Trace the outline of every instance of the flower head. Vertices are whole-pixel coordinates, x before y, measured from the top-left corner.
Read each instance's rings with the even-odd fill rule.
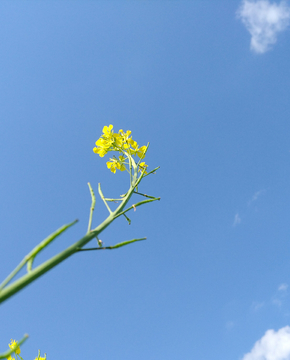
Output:
[[[15,340],[11,339],[11,343],[9,344],[8,344],[10,348],[11,349],[15,349],[15,354],[20,354],[21,352],[19,345],[17,348],[17,342]],[[10,355],[9,356],[7,359],[8,360],[15,360],[15,358]]]
[[[136,141],[132,140],[131,131],[127,130],[125,133],[121,128],[118,133],[113,133],[113,125],[108,126],[104,126],[103,130],[103,134],[96,142],[96,147],[93,148],[93,151],[101,157],[104,157],[109,151],[113,151],[117,152],[121,154],[117,159],[116,155],[107,162],[107,166],[111,171],[111,172],[115,173],[117,169],[121,171],[127,170],[126,166],[131,162],[126,162],[126,159],[133,156],[138,156],[140,160],[145,158],[145,155],[147,150],[147,146],[141,146],[140,148]],[[141,171],[148,166],[143,162],[139,164],[139,169],[137,169]]]
[[[15,340],[11,339],[11,343],[9,344],[8,344],[10,348],[10,349],[14,349],[17,345],[17,342]],[[15,350],[16,355],[17,354],[20,354],[21,352],[19,345]]]
[[[147,171],[146,170],[148,166],[145,162],[141,162],[139,165],[139,171],[143,171],[143,169],[146,175],[147,173]]]
[[[107,162],[107,167],[114,173],[115,173],[117,168],[118,169],[121,171],[125,171],[126,169],[126,167],[124,163],[125,159],[126,158],[121,155],[121,156],[119,156],[119,159],[115,158],[112,159],[110,158],[111,161]]]

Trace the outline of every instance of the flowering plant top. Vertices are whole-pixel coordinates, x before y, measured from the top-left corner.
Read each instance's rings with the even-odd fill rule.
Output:
[[[119,153],[120,154],[117,158],[114,154],[107,163],[107,166],[114,174],[118,168],[118,170],[123,171],[127,170],[129,173],[128,165],[130,168],[130,157],[132,160],[132,156],[138,156],[140,160],[144,159],[145,157],[148,146],[141,146],[140,148],[136,141],[132,140],[130,129],[124,132],[121,128],[118,133],[113,133],[113,125],[103,126],[103,134],[96,142],[96,147],[93,148],[93,151],[101,157],[103,157],[110,151]],[[145,162],[138,162],[138,171],[146,170],[147,166]]]
[[[148,165],[143,161],[145,157],[149,144],[140,147],[132,138],[130,129],[124,132],[121,128],[118,133],[114,133],[113,129],[113,125],[103,126],[103,133],[92,150],[102,158],[109,152],[115,152],[107,163],[107,166],[114,174],[117,170],[129,172],[130,185],[126,193],[117,198],[111,198],[105,197],[101,189],[101,183],[98,184],[98,191],[101,199],[104,203],[109,213],[107,217],[100,223],[96,227],[92,226],[93,214],[96,202],[96,198],[90,182],[88,184],[91,196],[91,203],[88,226],[85,234],[82,238],[42,263],[34,266],[34,260],[38,255],[43,250],[64,232],[72,226],[77,223],[78,219],[62,226],[43,240],[30,251],[8,276],[4,279],[0,285],[0,304],[18,292],[32,282],[65,260],[75,254],[88,251],[117,249],[130,244],[147,239],[145,237],[122,241],[114,245],[107,246],[99,237],[102,232],[119,217],[124,217],[129,224],[132,223],[127,213],[132,210],[136,211],[138,207],[161,199],[160,198],[139,192],[138,188],[143,178],[155,173],[159,167],[147,172]],[[12,339],[8,350],[0,354],[0,359],[15,360],[22,360],[20,347],[27,340],[28,336],[26,333],[21,340],[17,341]],[[28,271],[20,277],[15,280],[15,276],[21,271],[25,265]],[[143,200],[129,204],[133,195],[138,197],[142,196]],[[97,240],[97,246],[91,247],[85,246],[94,239]],[[45,360],[47,356],[41,357],[39,350],[38,357],[34,360]]]

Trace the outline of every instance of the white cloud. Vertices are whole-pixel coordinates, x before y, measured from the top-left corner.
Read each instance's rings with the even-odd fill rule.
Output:
[[[270,49],[272,44],[276,43],[277,37],[277,33],[285,30],[289,23],[290,15],[290,8],[285,1],[281,1],[280,4],[275,3],[271,3],[267,0],[259,0],[255,1],[251,0],[244,0],[237,12],[238,17],[242,20],[251,35],[251,49],[258,53],[263,53]]]
[[[285,327],[280,329],[276,332],[273,330],[268,330],[262,338],[256,342],[252,350],[243,357],[242,360],[290,360],[290,326]]]
[[[264,308],[265,302],[253,302],[251,307],[254,312],[256,312],[262,308],[263,306]]]
[[[279,292],[280,291],[286,291],[288,287],[288,284],[284,283],[282,284],[278,287]]]
[[[282,300],[277,298],[273,298],[272,301],[273,305],[274,305],[280,308],[282,305]]]
[[[241,223],[241,219],[238,213],[235,215],[235,216],[233,224],[233,228],[234,227]]]
[[[265,193],[266,190],[262,189],[263,190],[260,190],[256,192],[255,193],[252,197],[250,201],[248,203],[249,207],[253,202],[257,201],[258,197],[264,193]]]

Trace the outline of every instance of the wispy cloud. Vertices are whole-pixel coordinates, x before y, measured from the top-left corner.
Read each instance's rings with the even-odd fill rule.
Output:
[[[252,350],[243,357],[242,360],[284,360],[289,359],[290,355],[290,326],[285,327],[280,329],[276,332],[273,330],[268,330],[262,338],[256,342]]]
[[[279,308],[281,308],[282,304],[282,300],[278,298],[277,299],[276,297],[272,299],[272,304],[278,307]]]
[[[271,3],[267,0],[259,0],[255,1],[251,0],[244,0],[237,12],[238,16],[242,21],[251,35],[251,49],[258,53],[264,53],[269,50],[271,46],[277,41],[277,33],[285,30],[289,23],[290,17],[290,8],[285,1],[281,1],[279,4],[275,3]]]
[[[234,227],[241,223],[241,219],[238,213],[235,215],[235,216],[233,224],[233,228]]]
[[[254,312],[256,312],[260,310],[260,309],[264,307],[265,303],[266,302],[253,302],[251,307]]]
[[[284,283],[283,283],[279,285],[278,290],[275,295],[272,299],[272,304],[280,308],[282,307],[287,299],[288,296],[287,292],[288,284]]]
[[[281,283],[277,288],[277,289],[273,294],[268,300],[260,301],[254,301],[251,305],[251,311],[256,312],[263,310],[261,311],[270,311],[271,307],[275,307],[279,309],[279,311],[283,313],[284,315],[289,316],[289,309],[288,311],[289,305],[288,284],[286,283]]]
[[[288,287],[288,284],[284,283],[282,284],[278,287],[278,291],[286,291]]]
[[[257,201],[257,200],[262,194],[266,192],[266,191],[267,190],[263,189],[261,190],[260,190],[256,192],[255,193],[252,197],[250,201],[248,203],[249,207],[253,202]]]
[[[238,208],[240,211],[235,214],[233,224],[232,222],[232,227],[235,227],[241,223],[243,218],[243,224],[247,217],[252,211],[258,212],[258,208],[256,205],[256,203],[261,196],[269,190],[267,189],[263,189],[263,188],[255,192],[247,203],[247,208],[246,210],[240,207],[240,204]],[[242,215],[242,216],[240,215],[241,213]]]

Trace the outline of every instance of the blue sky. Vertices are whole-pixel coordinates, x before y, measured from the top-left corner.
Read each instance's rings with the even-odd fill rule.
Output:
[[[75,255],[1,305],[0,351],[5,351],[11,337],[18,340],[26,332],[31,336],[22,349],[23,359],[34,359],[39,348],[51,359],[97,358],[104,360],[222,359],[227,360],[290,360],[290,303],[289,290],[290,278],[289,225],[290,203],[290,134],[289,2],[224,0],[218,1],[1,1],[0,5],[0,90],[1,206],[0,273],[2,280],[34,246],[57,228],[78,218],[79,222],[40,255],[37,264],[78,240],[86,232],[90,203],[87,181],[96,189],[99,181],[106,196],[117,196],[127,191],[128,179],[125,173],[111,174],[104,163],[92,150],[105,125],[114,124],[114,130],[129,129],[140,145],[151,143],[146,160],[151,168],[161,166],[155,176],[144,179],[140,191],[161,197],[161,201],[139,208],[131,215],[131,226],[120,219],[102,234],[101,239],[107,245],[145,235],[149,240],[116,250],[105,252],[86,252]],[[93,222],[95,226],[106,217],[106,208],[98,198]]]

